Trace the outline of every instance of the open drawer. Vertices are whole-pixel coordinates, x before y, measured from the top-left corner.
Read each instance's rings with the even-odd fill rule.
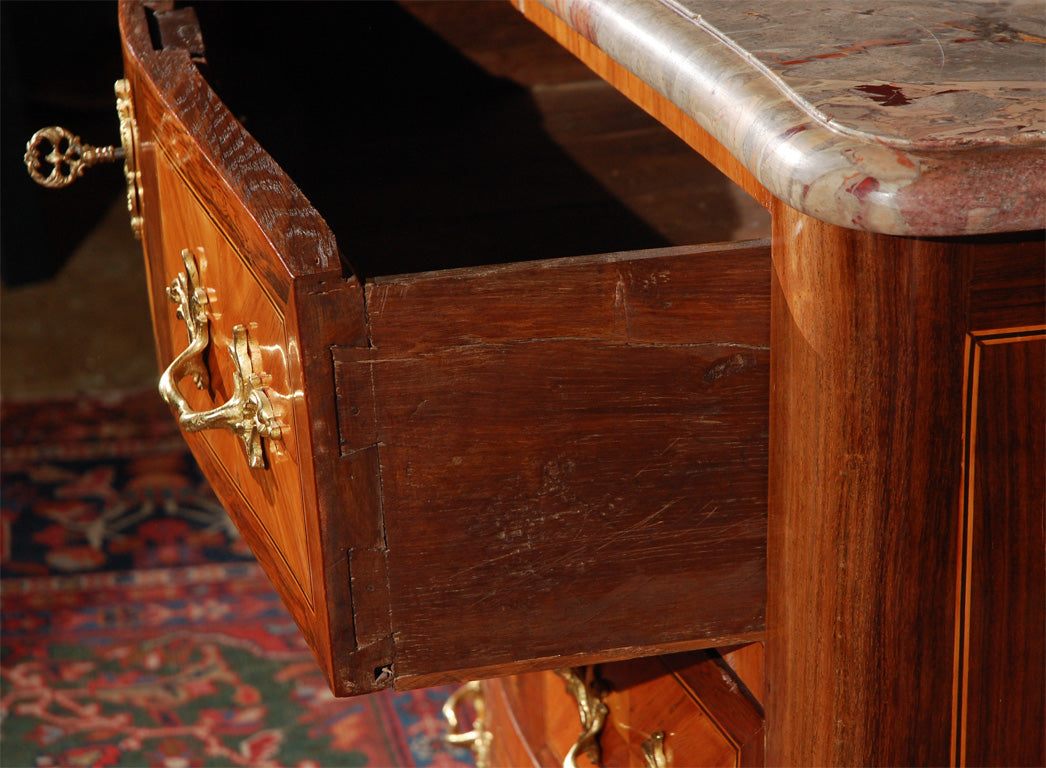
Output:
[[[388,81],[390,61],[380,60],[363,82],[401,100],[394,114],[415,116],[412,129],[387,125],[399,166],[374,159],[385,132],[360,90],[345,90],[357,123],[318,123],[278,100],[279,88],[265,88],[264,70],[254,70],[256,98],[270,99],[270,110],[253,113],[260,132],[281,112],[289,127],[271,134],[305,155],[269,155],[212,88],[223,82],[216,53],[205,58],[194,12],[162,3],[124,0],[120,20],[136,128],[134,164],[162,381],[198,461],[301,628],[336,693],[344,695],[692,649],[759,638],[764,627],[769,343],[769,243],[687,245],[686,215],[658,228],[634,210],[643,205],[665,218],[696,204],[685,180],[691,152],[650,132],[644,116],[609,108],[597,85],[540,94],[538,107],[561,104],[606,130],[585,140],[591,162],[639,146],[629,168],[648,167],[646,185],[627,206],[548,143],[527,143],[518,104],[534,115],[535,94],[502,77],[473,79],[475,66],[453,53],[441,65],[422,43],[416,17],[395,8],[349,3],[338,12],[380,14],[352,27],[339,20],[350,58],[410,41],[415,69],[454,67],[455,76],[423,105]],[[549,188],[539,194],[491,167],[485,152],[499,149]],[[290,177],[311,178],[342,244]],[[440,136],[460,136],[460,125],[480,126],[460,154],[441,154]],[[235,27],[245,36],[269,3],[242,13]],[[445,187],[469,190],[464,202],[447,204]],[[420,191],[432,209],[403,201]],[[422,157],[436,164],[412,175]]]

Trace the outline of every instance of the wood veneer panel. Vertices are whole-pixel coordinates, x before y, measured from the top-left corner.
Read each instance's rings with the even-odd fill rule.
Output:
[[[968,382],[967,463],[964,505],[966,527],[963,538],[956,677],[957,753],[960,765],[1046,765],[1046,604],[1046,543],[1043,538],[1046,504],[1046,326],[1032,331],[975,335],[972,340]]]
[[[310,560],[319,554],[310,550],[306,504],[302,491],[299,435],[307,434],[297,422],[302,416],[288,395],[295,390],[285,354],[291,333],[284,304],[261,288],[245,255],[236,249],[219,226],[198,203],[164,157],[147,177],[155,184],[165,215],[161,256],[151,266],[169,280],[185,270],[180,253],[186,247],[192,252],[199,268],[200,284],[209,288],[208,312],[212,347],[208,355],[210,390],[197,390],[188,379],[179,383],[179,389],[195,411],[202,412],[229,400],[233,393],[233,365],[227,350],[232,342],[232,325],[249,321],[249,340],[259,369],[271,376],[270,401],[287,429],[282,440],[265,440],[266,465],[263,471],[252,470],[245,462],[242,441],[229,430],[210,430],[186,436],[197,452],[211,452],[209,465],[225,474],[219,486],[232,492],[226,503],[251,516],[241,522],[256,529],[266,543],[261,549],[274,554],[275,562],[296,603],[303,603],[302,610],[312,613],[315,588]],[[178,353],[187,345],[185,325],[173,318],[163,345]],[[176,306],[165,301],[155,308],[173,317]]]
[[[493,679],[484,682],[483,687],[488,699],[488,710],[491,714],[490,729],[494,736],[492,753],[494,765],[511,766],[559,767],[582,731],[576,700],[568,693],[563,679],[553,672],[539,672]],[[583,754],[579,759],[582,766],[588,762]]]
[[[661,657],[662,663],[671,670],[675,679],[714,724],[721,737],[729,744],[730,764],[737,766],[762,766],[764,762],[765,736],[764,714],[762,708],[728,665],[716,651],[709,651],[691,655],[675,655]],[[693,764],[711,764],[705,754],[705,746],[699,743],[688,750],[685,746],[685,728],[677,726],[672,729],[680,740],[678,765]]]
[[[1044,491],[1046,420],[1046,374],[1043,361],[1046,330],[1046,244],[1043,231],[985,239],[969,245],[975,251],[965,377],[965,462],[960,549],[957,565],[957,614],[953,711],[954,763],[961,765],[1040,765],[1046,762],[1046,596],[1046,545],[1043,536],[1046,495]]]
[[[972,324],[998,319],[1041,318],[1041,234],[965,241],[892,238],[838,229],[779,206],[774,206],[771,387],[770,501],[768,530],[767,681],[768,762],[784,765],[894,764],[939,765],[955,759],[955,730],[980,728],[972,719],[956,726],[948,715],[955,705],[959,608],[956,572],[961,569],[965,351]],[[1015,566],[1029,579],[1042,558],[1041,541],[1024,529]],[[1033,614],[1007,628],[1018,637],[1009,647],[1035,649],[1042,622]],[[1043,681],[1011,676],[1008,695],[1019,701]],[[1042,430],[1042,414],[1019,398],[1010,406],[1030,414],[1026,429]],[[1011,470],[997,464],[987,481],[1016,491]],[[1019,605],[1017,582],[1000,574],[997,560],[992,569]],[[1018,468],[1037,461],[1035,453],[1018,447]],[[1041,505],[1027,520],[1012,519],[1032,528],[1041,523]],[[1023,485],[1021,502],[1036,507],[1036,495]],[[1006,286],[1023,285],[1009,303],[1002,299]]]
[[[641,768],[648,764],[643,760],[642,742],[658,730],[665,733],[664,748],[671,766],[762,766],[764,734],[762,710],[715,651],[694,652],[600,665],[599,674],[611,689],[605,699],[610,711],[601,741],[603,752],[602,765]]]
[[[487,728],[494,736],[491,746],[491,763],[495,766],[515,766],[519,768],[539,768],[543,764],[539,760],[534,748],[524,737],[520,720],[525,714],[535,712],[541,708],[533,705],[534,698],[527,699],[530,705],[524,704],[520,711],[513,710],[513,702],[519,697],[510,697],[506,689],[516,678],[494,678],[483,681],[482,687],[487,707]]]
[[[603,700],[609,710],[600,739],[601,755],[600,765],[609,768],[641,768],[646,765],[641,743],[657,731],[665,733],[665,753],[671,766],[759,766],[763,764],[763,719],[762,710],[714,650],[601,664],[595,670],[596,682],[604,690]],[[567,692],[563,679],[553,672],[540,672],[485,681],[483,686],[487,699],[488,725],[493,735],[493,765],[558,767],[582,730],[576,702]],[[582,754],[580,764],[589,764]]]

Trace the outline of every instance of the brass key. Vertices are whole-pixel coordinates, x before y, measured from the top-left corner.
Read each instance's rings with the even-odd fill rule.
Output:
[[[64,188],[83,176],[86,169],[99,163],[115,162],[124,159],[126,153],[122,147],[107,146],[98,148],[83,142],[80,138],[61,126],[48,126],[35,132],[27,144],[24,160],[29,174],[38,184],[50,188]],[[48,164],[51,170],[45,176],[45,168]]]
[[[116,81],[114,88],[117,99],[117,109],[120,125],[121,146],[95,147],[82,141],[80,137],[60,126],[49,126],[36,131],[27,143],[24,161],[31,178],[42,186],[57,189],[67,187],[82,176],[87,168],[102,163],[124,161],[124,172],[127,184],[127,198],[132,230],[136,237],[141,238],[142,229],[140,177],[136,163],[137,143],[137,129],[131,99],[131,88],[126,79]]]

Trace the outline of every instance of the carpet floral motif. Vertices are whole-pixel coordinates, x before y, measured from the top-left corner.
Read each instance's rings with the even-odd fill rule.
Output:
[[[313,768],[320,766],[468,766],[469,753],[444,746],[438,711],[448,691],[440,689],[338,700],[331,695],[302,638],[257,564],[242,563],[68,577],[5,580],[0,706],[3,723],[3,765],[8,766],[228,766]]]
[[[158,397],[151,391],[109,403],[80,400],[45,404],[6,405],[0,413],[3,482],[0,486],[0,565],[4,576],[172,566],[189,563],[253,559],[249,551],[208,486]]]
[[[0,764],[7,768],[66,766],[312,768],[366,766],[428,766],[448,768],[472,765],[470,752],[446,745],[440,708],[450,688],[382,693],[350,699],[334,699],[291,617],[206,486],[164,410],[144,395],[120,401],[54,403],[34,408],[4,406],[0,419],[3,431],[2,582],[2,625],[0,631]]]

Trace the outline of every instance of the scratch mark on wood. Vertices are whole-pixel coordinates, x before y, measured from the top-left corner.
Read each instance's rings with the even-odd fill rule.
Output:
[[[430,402],[430,398],[425,398],[419,403],[418,403],[407,418],[408,421],[414,419],[417,415],[424,407],[424,406]]]
[[[735,353],[714,362],[705,372],[704,379],[707,383],[712,383],[724,378],[740,373],[749,367],[755,365],[757,361],[754,356]]]
[[[719,510],[719,506],[710,502],[706,502],[706,503],[699,512],[703,512],[711,506],[708,512],[704,514],[698,522],[699,525],[705,522],[709,519]]]
[[[654,520],[658,518],[665,512],[679,501],[678,499],[673,499],[649,515],[620,531],[616,532],[596,549],[597,553],[611,546],[618,540],[637,530],[645,528]]]
[[[627,287],[623,275],[619,273],[614,292],[613,309],[614,327],[626,340],[630,340],[632,336],[632,312],[628,296]]]

